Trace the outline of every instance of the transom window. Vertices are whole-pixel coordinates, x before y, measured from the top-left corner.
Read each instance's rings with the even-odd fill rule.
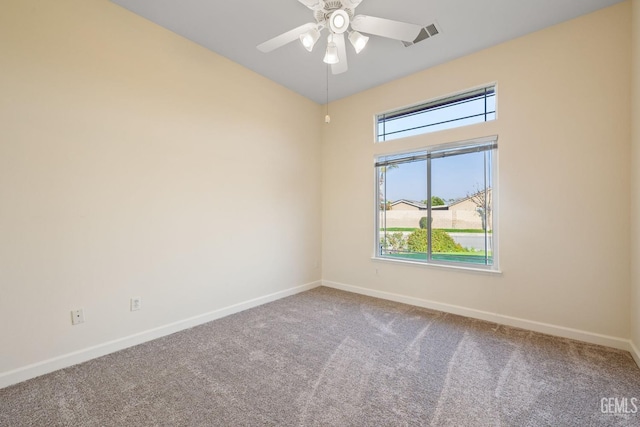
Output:
[[[492,85],[470,91],[382,114],[377,116],[377,142],[382,142],[410,136],[454,128],[477,123],[495,120],[496,116],[496,85]]]
[[[496,242],[494,236],[496,213],[495,171],[496,167],[497,136],[463,143],[441,145],[414,152],[381,156],[376,159],[375,168],[377,179],[377,216],[376,237],[377,257],[433,264],[460,265],[490,269],[497,269]]]

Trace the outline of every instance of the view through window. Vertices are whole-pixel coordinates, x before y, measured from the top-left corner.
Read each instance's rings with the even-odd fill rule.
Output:
[[[496,88],[494,84],[428,102],[378,115],[376,119],[377,125],[376,142],[382,142],[410,136],[449,129],[494,120],[496,119]]]
[[[441,146],[422,151],[381,157],[376,160],[378,204],[377,244],[379,257],[442,264],[464,264],[487,268],[496,268],[495,247],[493,236],[495,216],[494,171],[495,165],[494,158],[497,151],[497,137],[458,144]]]

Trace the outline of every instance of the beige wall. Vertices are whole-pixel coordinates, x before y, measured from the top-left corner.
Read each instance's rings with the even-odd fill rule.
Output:
[[[360,287],[370,291],[390,293],[624,339],[630,336],[629,282],[630,102],[630,2],[625,3],[567,22],[332,103],[332,123],[325,128],[323,153],[323,279],[331,283]],[[463,140],[499,134],[499,173],[498,202],[501,275],[396,264],[372,260],[374,241],[375,174],[372,169],[374,155]],[[497,121],[379,144],[373,144],[373,116],[377,113],[493,82],[498,85],[498,117]],[[608,28],[597,37],[589,37],[594,28]],[[615,203],[616,211],[607,203],[599,203],[605,198]]]
[[[631,198],[632,206],[632,233],[631,237],[632,245],[631,259],[632,275],[632,340],[636,348],[636,353],[640,348],[640,0],[633,0],[633,64],[632,73],[633,79],[632,83],[633,87],[632,128],[632,148],[633,152],[632,161],[632,169],[633,173]]]
[[[191,42],[157,26],[105,0],[5,0],[0,17],[0,374],[36,363],[320,279],[320,163],[321,107]],[[71,327],[70,309],[85,308],[86,324]],[[129,297],[142,296],[142,311],[129,312]]]

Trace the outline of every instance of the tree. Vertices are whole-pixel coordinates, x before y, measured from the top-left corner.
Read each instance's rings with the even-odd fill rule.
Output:
[[[422,229],[427,229],[427,222],[428,218],[426,217],[421,217],[419,221],[419,228]],[[433,218],[431,218],[431,223],[433,222]]]
[[[387,166],[382,166],[378,168],[379,174],[379,194],[380,210],[391,210],[391,202],[386,199],[386,195],[384,189],[384,185],[386,173],[391,170],[400,167],[396,164],[392,164]]]
[[[437,196],[432,196],[431,199],[431,205],[434,206],[442,206],[446,205],[445,201],[441,198]],[[423,200],[422,203],[426,205],[427,204],[427,200]]]
[[[392,210],[392,202],[387,200],[386,202],[382,201],[380,204],[380,210],[387,211]]]
[[[486,231],[487,223],[487,219],[490,215],[492,210],[492,197],[491,188],[487,188],[481,189],[477,183],[476,185],[476,192],[472,194],[467,193],[467,197],[476,204],[476,211],[481,218],[482,224],[482,229]]]
[[[437,196],[432,196],[431,198],[431,202],[432,206],[443,206],[445,205],[445,201],[441,198]]]

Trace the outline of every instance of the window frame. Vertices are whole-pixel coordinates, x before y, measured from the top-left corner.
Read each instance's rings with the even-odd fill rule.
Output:
[[[375,115],[374,118],[374,143],[380,144],[431,133],[440,132],[448,130],[490,122],[498,119],[498,84],[494,82],[470,89],[431,99],[407,106],[386,111]],[[483,114],[485,116],[485,120],[467,124],[461,124],[457,126],[448,127],[444,129],[430,129],[431,127],[441,125],[445,123],[451,123],[474,117],[478,115],[458,117],[440,122],[404,129],[387,134],[385,131],[382,135],[379,131],[381,120],[393,120],[430,111],[436,111],[451,106],[457,105],[461,102],[475,98],[484,99],[485,103],[485,110]],[[388,135],[416,130],[422,128],[426,131],[394,138],[386,139]],[[487,111],[487,100],[489,96],[494,98],[495,107],[493,111]],[[491,113],[495,117],[492,119],[486,119]],[[487,91],[491,91],[489,95]]]
[[[384,153],[376,154],[373,160],[374,186],[374,248],[372,260],[415,265],[430,267],[439,267],[495,273],[501,273],[499,266],[499,237],[498,226],[499,222],[498,159],[498,135],[482,137],[456,142],[451,142],[425,147],[421,147]],[[425,261],[393,257],[383,255],[381,249],[381,231],[380,199],[379,170],[381,159],[392,157],[401,157],[409,158],[413,154],[428,157],[434,153],[438,154],[449,152],[462,151],[466,148],[486,146],[492,144],[492,148],[476,151],[490,151],[492,156],[491,161],[492,166],[491,175],[491,181],[486,188],[491,188],[491,206],[492,265],[478,264],[467,262],[449,261],[429,259],[429,255]],[[427,208],[425,212],[427,217],[431,217],[431,197],[430,190],[432,177],[427,174]],[[431,223],[427,221],[428,239],[431,240]]]

